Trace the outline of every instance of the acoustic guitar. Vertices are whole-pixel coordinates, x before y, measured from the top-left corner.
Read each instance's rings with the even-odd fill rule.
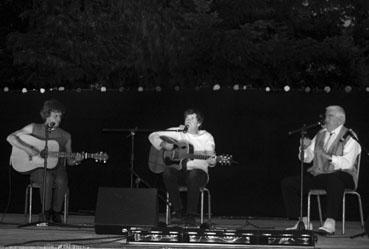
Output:
[[[185,169],[188,161],[193,159],[206,160],[213,156],[208,155],[203,152],[198,152],[194,151],[193,145],[187,142],[182,140],[178,141],[172,138],[165,136],[160,136],[161,139],[169,143],[172,143],[174,146],[173,150],[168,151],[162,149],[158,150],[153,146],[151,146],[149,154],[149,159],[148,163],[150,170],[154,173],[160,173],[164,172],[166,167],[173,167],[178,170]],[[230,165],[232,162],[232,155],[217,155],[216,160],[217,164],[224,165]]]
[[[43,154],[47,154],[43,152],[45,147],[46,141],[37,138],[31,135],[26,135],[24,134],[19,136],[19,139],[25,143],[34,147],[41,152],[39,155],[34,156],[30,156],[24,151],[14,146],[13,145],[10,160],[13,168],[17,171],[23,173],[31,171],[38,168],[43,168],[45,159],[44,160]],[[55,168],[58,162],[59,158],[74,158],[76,155],[76,153],[59,152],[59,143],[55,140],[48,140],[47,165],[47,169],[51,169]],[[108,154],[101,152],[97,153],[93,153],[81,152],[83,159],[94,159],[96,162],[101,161],[105,163],[108,159]]]

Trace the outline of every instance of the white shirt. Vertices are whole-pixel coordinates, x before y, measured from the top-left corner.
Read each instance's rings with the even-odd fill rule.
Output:
[[[343,154],[344,155],[340,156],[332,155],[332,163],[334,167],[334,170],[345,169],[351,169],[354,165],[356,158],[361,152],[361,146],[357,141],[350,137],[344,147]],[[316,135],[312,140],[310,145],[304,150],[304,162],[309,163],[314,159],[314,152],[316,139]],[[343,125],[341,125],[335,129],[332,134],[328,144],[328,149],[335,140],[342,129]],[[325,148],[328,138],[329,140],[329,132],[326,132],[326,136],[324,142]],[[322,131],[323,132],[328,130],[325,127]]]
[[[212,153],[216,152],[215,151],[215,144],[213,136],[208,132],[204,130],[198,130],[198,134],[194,134],[174,131],[162,131],[154,132],[149,135],[149,140],[154,147],[159,150],[161,149],[160,145],[163,140],[159,136],[166,136],[177,140],[178,141],[185,141],[193,145],[195,152]],[[207,173],[209,164],[206,160],[201,160],[196,159],[187,161],[187,170],[196,169],[201,169]],[[180,127],[174,127],[167,130],[178,130]]]

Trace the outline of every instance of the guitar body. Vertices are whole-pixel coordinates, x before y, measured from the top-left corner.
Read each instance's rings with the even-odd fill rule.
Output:
[[[163,173],[167,167],[173,167],[178,170],[181,170],[185,165],[187,161],[187,159],[179,159],[178,155],[179,156],[185,153],[175,149],[170,151],[162,150],[164,149],[158,150],[153,146],[151,146],[149,154],[148,166],[151,171],[158,174]]]
[[[188,160],[187,155],[192,154],[194,153],[194,149],[193,145],[185,141],[179,141],[174,144],[174,149],[170,151],[163,151],[163,160],[165,164],[165,165],[173,167],[177,169],[178,170],[185,168]]]
[[[174,145],[173,149],[169,151],[161,149],[162,150],[157,150],[155,147],[151,146],[149,155],[149,159],[148,163],[150,170],[154,173],[160,173],[164,172],[166,167],[173,167],[178,170],[186,170],[188,160],[197,159],[201,160],[205,160],[212,156],[199,152],[195,152],[193,145],[186,141],[178,141],[172,138],[165,136],[160,136],[161,139],[166,142],[171,143]],[[221,155],[216,157],[216,163],[223,165],[230,165],[232,162],[232,155]]]
[[[13,146],[10,159],[13,167],[16,171],[23,173],[31,171],[35,169],[44,167],[44,159],[39,155],[31,157],[24,151],[18,148]],[[37,138],[31,135],[20,135],[19,138],[25,143],[31,145],[41,152],[45,146],[45,141]],[[59,152],[59,145],[57,141],[53,140],[48,140],[48,152]],[[58,157],[54,157],[49,155],[47,159],[47,169],[51,169],[55,168],[58,162]]]
[[[153,173],[157,173],[157,174],[161,173],[165,171],[166,166],[163,160],[163,150],[158,150],[153,146],[151,146],[149,154],[149,158],[148,163],[149,168]]]

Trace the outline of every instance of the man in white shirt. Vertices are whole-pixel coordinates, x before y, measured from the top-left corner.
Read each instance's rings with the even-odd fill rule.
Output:
[[[303,184],[304,195],[308,193],[311,189],[325,189],[327,193],[326,212],[327,217],[323,226],[319,228],[319,232],[323,234],[334,234],[335,230],[335,221],[339,216],[339,210],[342,201],[344,189],[349,188],[354,189],[357,184],[357,158],[361,151],[361,147],[359,143],[351,137],[350,132],[344,125],[346,117],[344,109],[339,106],[329,106],[326,108],[324,128],[317,133],[312,140],[307,138],[303,138],[302,145],[304,152],[304,163],[314,163],[307,171],[308,173],[304,175]],[[300,175],[293,177],[288,177],[283,180],[281,184],[285,207],[289,218],[295,218],[299,217],[300,183]],[[306,229],[312,229],[311,222],[309,228],[307,225],[307,217],[303,216],[303,221]],[[295,226],[287,229],[298,229],[298,223]],[[305,213],[305,207],[302,211]]]
[[[197,110],[189,109],[184,112],[184,126],[170,128],[166,131],[162,131],[154,132],[149,135],[149,140],[154,147],[158,150],[171,151],[178,150],[177,144],[162,138],[167,137],[174,140],[187,143],[192,148],[194,153],[210,156],[204,160],[195,159],[189,160],[184,160],[181,164],[182,169],[170,166],[164,168],[163,176],[163,180],[169,194],[170,202],[172,206],[172,217],[179,219],[183,219],[184,224],[195,225],[195,216],[197,213],[197,206],[200,192],[200,188],[205,186],[208,181],[208,167],[215,166],[216,162],[215,151],[215,143],[212,135],[208,132],[204,130],[200,130],[200,127],[203,123],[204,118],[201,112]],[[186,213],[182,203],[179,191],[179,186],[187,186],[187,204]]]

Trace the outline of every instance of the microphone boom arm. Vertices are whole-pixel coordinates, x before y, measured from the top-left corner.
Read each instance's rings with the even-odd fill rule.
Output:
[[[307,125],[304,124],[302,127],[288,132],[288,135],[292,135],[298,133],[304,132],[310,129],[314,128],[318,126],[320,126],[323,124],[319,121],[313,124]]]

